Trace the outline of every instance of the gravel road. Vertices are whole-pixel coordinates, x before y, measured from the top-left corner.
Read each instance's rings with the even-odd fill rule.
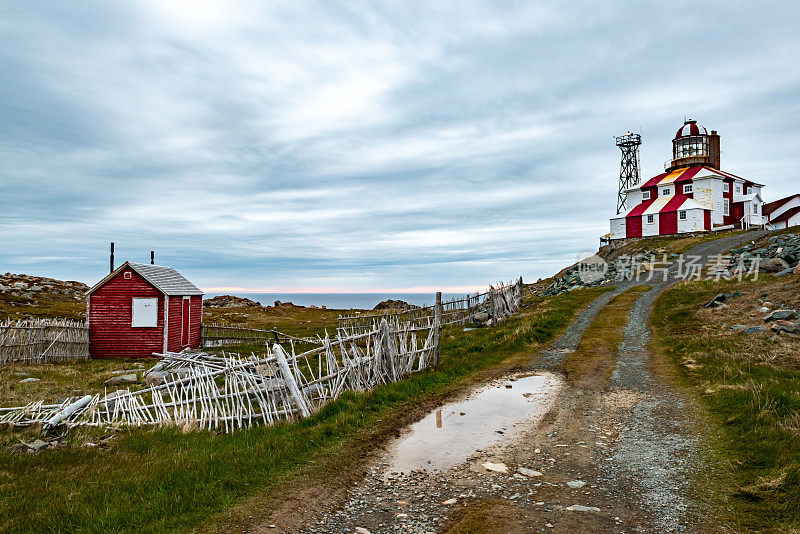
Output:
[[[694,433],[691,413],[681,395],[652,373],[647,345],[650,338],[648,319],[659,294],[678,281],[674,266],[667,281],[657,280],[642,282],[653,287],[638,299],[631,312],[611,379],[598,380],[596,385],[566,386],[552,409],[539,424],[506,429],[510,437],[501,445],[477,451],[465,461],[445,472],[416,471],[406,475],[386,474],[387,458],[372,467],[363,482],[349,491],[347,499],[334,511],[321,511],[305,533],[349,532],[443,532],[477,503],[493,503],[504,511],[490,528],[494,532],[577,532],[672,532],[713,530],[713,525],[703,524],[707,515],[691,490],[691,477],[703,467],[699,439]],[[532,370],[555,370],[564,357],[576,348],[583,332],[595,320],[603,320],[602,309],[611,299],[637,283],[628,281],[586,306],[561,338],[533,359]],[[751,233],[702,243],[688,252],[708,259],[757,236]],[[488,471],[483,465],[487,462],[502,463],[508,472]]]

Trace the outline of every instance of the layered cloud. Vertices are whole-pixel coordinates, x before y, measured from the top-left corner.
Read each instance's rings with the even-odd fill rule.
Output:
[[[657,175],[669,155],[671,138],[687,114],[722,134],[724,168],[765,183],[767,201],[796,191],[800,164],[797,153],[800,77],[800,47],[795,26],[800,10],[792,4],[758,11],[744,5],[680,3],[659,6],[559,3],[517,5],[493,3],[247,3],[191,1],[122,3],[4,3],[0,8],[0,102],[3,130],[0,140],[0,269],[94,282],[106,271],[108,241],[115,241],[119,259],[145,260],[155,248],[159,262],[177,267],[201,286],[277,290],[359,290],[475,287],[524,274],[526,280],[548,275],[597,245],[615,206],[619,156],[612,137],[631,129],[643,132],[643,175]]]

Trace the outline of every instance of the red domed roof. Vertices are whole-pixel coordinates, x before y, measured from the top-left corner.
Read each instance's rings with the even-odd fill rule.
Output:
[[[678,130],[676,134],[675,139],[682,137],[693,135],[707,135],[706,129],[702,126],[697,124],[697,120],[690,119],[685,121],[684,125]]]

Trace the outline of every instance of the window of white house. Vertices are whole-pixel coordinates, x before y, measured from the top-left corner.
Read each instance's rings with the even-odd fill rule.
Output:
[[[724,200],[723,198],[724,204],[723,215],[725,216],[729,216],[730,212],[729,214],[730,208],[729,199],[725,198]]]
[[[642,194],[642,200],[649,200],[650,198],[650,191],[643,191]]]
[[[745,194],[748,195],[752,193],[752,188],[750,187],[746,187],[745,190]]]
[[[693,190],[692,185],[692,184],[684,184],[683,189],[683,194],[692,193]]]
[[[724,184],[723,182],[723,191],[724,193],[728,193],[730,190],[729,183],[725,182]]]
[[[741,185],[737,184],[735,187],[735,191],[737,194],[741,193],[742,189],[741,190]]]
[[[663,196],[667,196],[671,195],[671,188],[665,188],[663,189],[662,190],[662,194]]]
[[[132,298],[132,327],[156,327],[157,325],[158,298]]]
[[[654,215],[650,214],[652,215],[647,215],[647,223],[649,224],[653,224],[654,222]]]
[[[686,211],[682,210],[683,211],[679,211],[679,219],[682,220],[686,220],[687,216],[687,215]]]
[[[753,203],[752,206],[752,213],[754,214],[758,214],[759,212],[759,206],[757,203]]]

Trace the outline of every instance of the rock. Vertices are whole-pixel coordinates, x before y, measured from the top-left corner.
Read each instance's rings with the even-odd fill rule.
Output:
[[[133,384],[138,382],[138,377],[134,372],[133,374],[121,375],[113,377],[105,382],[105,386],[113,386],[125,384]]]
[[[750,327],[743,330],[742,332],[749,335],[751,334],[755,334],[763,332],[765,330],[763,327],[759,326],[753,326],[755,327]]]
[[[769,258],[769,259],[762,261],[759,266],[759,270],[763,272],[772,273],[777,273],[785,270],[790,267],[785,261],[779,258]],[[766,255],[767,249],[762,249]],[[760,251],[756,251],[757,254]]]
[[[457,503],[457,499],[456,498],[452,498],[442,502],[441,504],[446,505],[452,505]]]
[[[19,382],[21,383],[28,383],[41,381],[41,379],[37,378],[30,377],[28,378],[24,378],[24,379]]]
[[[774,276],[782,276],[789,275],[794,273],[794,269],[790,267],[787,268],[775,274]]]
[[[794,267],[793,272],[795,274],[800,274],[800,263],[798,263],[798,265]]]
[[[30,451],[35,452],[39,452],[50,446],[50,443],[40,439],[38,439],[31,443],[23,443]]]
[[[730,329],[735,331],[739,331],[743,330],[747,328],[745,325],[735,324],[730,327]]]
[[[487,470],[487,471],[503,473],[508,473],[508,467],[504,463],[500,462],[496,463],[490,462],[486,462],[481,464],[483,468]]]
[[[704,307],[709,308],[713,308],[717,307],[724,306],[724,302],[732,296],[723,293],[719,293],[713,298],[704,305]]]
[[[394,516],[399,519],[404,519],[408,517],[409,516],[405,513],[398,513]]]
[[[355,527],[354,532],[357,534],[370,534],[370,531],[367,529],[363,527]]]
[[[765,314],[769,312],[770,310],[770,308],[764,306],[758,309],[759,314],[760,313]]]
[[[779,309],[772,312],[763,318],[765,322],[777,320],[783,320],[788,319],[794,316],[796,312],[795,310],[787,309]]]
[[[600,508],[597,507],[585,506],[578,504],[574,504],[564,509],[569,511],[590,512],[601,512]]]
[[[771,327],[773,331],[791,333],[797,333],[798,331],[796,324],[790,321],[783,320],[779,320],[773,323]]]
[[[583,487],[586,483],[584,481],[578,480],[574,480],[576,481],[570,481],[565,484],[572,489],[578,489]]]
[[[145,375],[145,384],[149,387],[160,385],[164,383],[169,373],[165,371],[153,371]]]
[[[527,477],[535,477],[544,476],[541,472],[527,468],[523,467],[519,467],[517,470],[519,473]]]
[[[478,312],[474,314],[473,315],[473,321],[475,322],[482,323],[487,321],[490,317],[488,313],[486,312]]]

